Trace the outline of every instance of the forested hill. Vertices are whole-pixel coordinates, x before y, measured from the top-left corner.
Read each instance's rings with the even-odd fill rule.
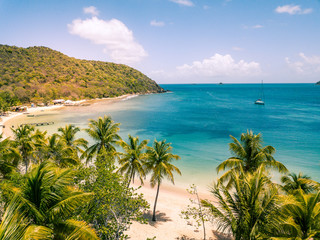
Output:
[[[85,99],[109,97],[132,93],[141,93],[162,92],[163,90],[157,83],[138,71],[125,65],[99,61],[79,60],[65,55],[59,52],[46,47],[37,47],[21,48],[13,46],[0,45],[0,97],[4,95],[17,98],[23,103],[28,102],[47,102],[53,99],[62,98],[74,100],[79,99]]]

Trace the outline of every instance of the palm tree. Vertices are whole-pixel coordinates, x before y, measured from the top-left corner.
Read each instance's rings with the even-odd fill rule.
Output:
[[[171,153],[172,149],[171,144],[166,142],[166,140],[160,141],[154,140],[153,147],[149,147],[147,151],[148,158],[145,164],[147,172],[151,172],[151,177],[150,182],[152,187],[157,186],[157,191],[155,200],[154,204],[152,221],[156,221],[156,206],[158,198],[160,186],[164,178],[169,179],[174,185],[174,179],[173,172],[177,172],[180,176],[181,174],[179,169],[170,162],[180,159],[180,157]]]
[[[85,139],[81,138],[76,139],[75,137],[76,133],[80,131],[80,128],[76,127],[73,125],[67,125],[63,128],[61,127],[57,130],[62,133],[61,134],[60,136],[63,141],[65,141],[66,145],[75,149],[79,152],[83,153],[83,150],[80,148],[87,148],[87,146],[88,142]]]
[[[26,219],[24,215],[24,211],[21,197],[19,195],[15,195],[12,199],[7,207],[5,212],[2,218],[0,226],[0,240],[10,240],[14,239],[16,240],[37,239],[49,239],[50,233],[47,229],[41,226],[30,225]]]
[[[143,184],[143,179],[145,176],[145,171],[143,165],[147,157],[147,154],[143,151],[145,150],[148,143],[148,140],[143,140],[140,144],[139,142],[139,138],[137,137],[133,137],[130,135],[128,135],[129,140],[129,144],[122,140],[118,143],[124,150],[126,152],[119,155],[123,156],[118,159],[120,166],[118,170],[122,175],[124,173],[129,177],[128,182],[128,188],[132,180],[134,182],[135,175],[139,175],[138,176],[140,180],[141,184]]]
[[[9,138],[3,139],[3,135],[1,132],[0,137],[0,173],[2,178],[5,178],[17,168],[19,162],[20,156],[18,151],[14,146],[13,148],[13,143]]]
[[[282,173],[287,173],[287,168],[283,164],[275,160],[272,155],[274,154],[275,150],[272,146],[269,145],[264,147],[262,145],[262,136],[260,133],[256,135],[251,131],[248,130],[247,133],[242,133],[239,141],[234,137],[230,135],[233,141],[232,143],[229,143],[229,148],[232,154],[235,154],[217,166],[217,171],[218,173],[227,169],[230,169],[222,175],[219,180],[221,182],[227,181],[231,179],[232,171],[235,170],[239,172],[241,167],[245,173],[249,172],[253,172],[259,168],[260,166],[264,166],[266,168],[273,168],[277,170]],[[229,185],[231,184],[229,181]]]
[[[283,176],[281,177],[281,181],[283,184],[282,188],[285,192],[289,193],[293,193],[296,190],[300,189],[305,193],[307,194],[313,192],[319,185],[320,184],[310,179],[310,177],[306,175],[304,175],[300,172],[297,176],[295,173],[291,173],[285,176]]]
[[[25,166],[25,173],[27,173],[33,153],[34,148],[34,144],[33,139],[34,141],[34,137],[32,134],[34,130],[34,127],[29,125],[23,125],[14,130],[12,127],[13,134],[14,132],[15,143],[20,152],[22,159],[23,162]]]
[[[38,128],[33,134],[34,148],[33,153],[34,151],[34,156],[37,160],[37,162],[41,162],[45,159],[46,155],[46,147],[47,135],[47,131],[40,131]]]
[[[74,211],[88,202],[92,195],[91,193],[84,193],[72,187],[73,178],[69,169],[59,169],[47,161],[46,161],[34,167],[28,175],[27,175],[25,183],[20,189],[15,190],[15,196],[18,196],[22,205],[20,212],[27,221],[27,222],[32,223],[37,227],[41,227],[42,230],[46,230],[49,236],[44,239],[72,239],[76,240],[93,239],[98,239],[93,229],[90,228],[85,222],[74,220]]]
[[[256,172],[245,174],[240,165],[240,173],[235,169],[231,171],[230,176],[232,189],[230,189],[222,183],[215,184],[211,190],[212,193],[215,198],[215,202],[213,203],[208,200],[202,200],[202,205],[208,209],[216,223],[218,230],[230,232],[232,233],[235,240],[256,240],[264,231],[264,229],[268,229],[278,224],[278,221],[274,221],[277,214],[273,214],[279,210],[278,201],[278,191],[276,185],[271,183],[270,179],[265,174],[263,167],[258,168]]]
[[[291,231],[287,231],[287,235],[281,234],[283,235],[279,236],[283,238],[272,238],[275,239],[299,239],[303,240],[316,239],[320,239],[320,190],[316,193],[305,194],[301,188],[295,191],[294,195],[284,196],[284,201],[283,211],[287,218],[286,220],[283,220],[282,224],[277,227],[282,228],[288,229]]]
[[[74,149],[73,149],[65,144],[65,141],[61,140],[57,134],[53,134],[52,136],[48,137],[47,142],[44,146],[44,151],[46,155],[45,159],[51,159],[60,167],[68,167],[72,166],[77,165],[80,163],[78,156],[75,154]]]
[[[14,239],[21,240],[25,235],[26,229],[26,225],[25,220],[19,212],[17,212],[18,206],[20,202],[21,201],[17,202],[17,197],[16,197],[11,200],[11,201],[2,217],[0,227],[0,239],[3,240],[9,240]]]
[[[89,127],[88,129],[85,129],[89,136],[93,138],[94,139],[96,143],[91,146],[85,151],[84,156],[87,156],[87,161],[91,160],[93,156],[98,154],[100,153],[102,148],[103,148],[108,152],[115,153],[116,151],[115,147],[114,147],[121,138],[118,134],[119,128],[120,123],[114,123],[114,121],[108,116],[104,116],[103,118],[99,117],[97,121],[93,120],[90,120]]]

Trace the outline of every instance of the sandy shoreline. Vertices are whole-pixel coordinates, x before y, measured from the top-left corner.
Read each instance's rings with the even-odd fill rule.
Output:
[[[1,117],[0,126],[0,134],[3,133],[3,138],[10,137],[12,137],[12,132],[10,128],[12,124],[10,123],[16,118],[25,114],[29,114],[41,112],[45,112],[57,110],[61,110],[67,107],[72,108],[79,107],[79,104],[91,104],[89,105],[95,104],[101,102],[109,104],[112,104],[119,101],[124,100],[125,100],[138,96],[137,94],[126,94],[128,95],[123,95],[118,97],[112,98],[92,99],[88,100],[84,100],[74,101],[75,105],[73,106],[57,105],[53,105],[42,107],[30,107],[27,112],[9,112],[7,116],[3,116]]]
[[[139,193],[143,193],[145,198],[150,203],[150,211],[144,215],[149,220],[148,224],[142,224],[134,222],[126,233],[130,238],[128,239],[141,240],[156,237],[156,240],[170,240],[182,238],[184,236],[188,237],[183,239],[203,239],[203,232],[201,226],[197,231],[195,220],[186,220],[181,217],[181,211],[186,210],[187,206],[191,204],[189,198],[193,197],[186,191],[185,186],[188,184],[182,185],[173,185],[169,182],[165,182],[161,185],[158,202],[157,203],[157,222],[152,222],[151,220],[154,201],[156,192],[156,188],[151,188],[147,181],[138,191]],[[0,127],[0,133],[3,132],[5,137],[13,136],[10,127],[14,119],[25,114],[23,113],[10,113],[9,115],[2,118],[0,125],[5,126],[5,128]],[[82,101],[81,103],[89,104],[94,106],[97,104],[112,104],[122,100],[125,100],[137,96],[135,95],[125,95],[115,98],[97,99]],[[65,108],[81,108],[81,106],[75,106],[53,105],[55,106],[29,108],[27,112],[29,114],[40,112],[54,111],[56,110],[60,111]],[[207,233],[207,239],[218,239],[212,230],[212,227],[210,223],[206,223]],[[205,191],[199,189],[199,196],[203,199],[211,199],[209,191]],[[139,185],[135,185],[137,188]]]

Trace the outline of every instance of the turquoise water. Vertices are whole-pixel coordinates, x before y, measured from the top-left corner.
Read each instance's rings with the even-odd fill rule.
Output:
[[[86,110],[69,108],[61,113],[43,114],[43,118],[49,118],[57,123],[55,127],[62,126],[70,122],[85,129],[89,118],[96,118],[105,114],[111,115],[114,120],[121,123],[121,136],[126,139],[127,134],[138,135],[141,139],[160,140],[165,139],[172,144],[175,154],[181,155],[181,160],[177,162],[177,166],[182,170],[183,176],[177,178],[177,182],[194,183],[204,186],[213,181],[217,175],[215,169],[218,164],[230,156],[228,145],[230,141],[229,134],[239,138],[241,133],[251,129],[256,133],[262,132],[265,144],[274,146],[277,151],[275,156],[277,160],[282,162],[292,171],[297,172],[301,171],[311,176],[316,180],[320,181],[320,87],[312,84],[264,84],[265,106],[252,104],[260,95],[260,84],[234,84],[218,85],[200,84],[198,85],[162,85],[163,88],[171,90],[172,93],[156,94],[141,96],[114,104],[111,108],[106,105],[89,106]]]

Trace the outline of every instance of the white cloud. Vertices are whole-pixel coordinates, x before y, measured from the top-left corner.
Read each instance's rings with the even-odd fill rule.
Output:
[[[304,54],[305,53],[300,53],[299,55],[300,59],[296,61],[292,61],[287,57],[286,56],[285,60],[289,67],[296,71],[297,73],[304,74],[309,74],[320,73],[320,56],[311,56],[309,57]]]
[[[95,8],[97,7],[91,6],[83,8],[83,12],[86,14],[92,14],[93,16],[97,16],[99,15],[99,11]]]
[[[308,14],[312,12],[313,10],[311,8],[303,9],[298,5],[285,5],[283,6],[279,6],[274,10],[278,13],[287,13],[291,15],[300,14]]]
[[[178,72],[184,75],[191,75],[207,77],[229,76],[253,76],[258,74],[261,72],[260,68],[260,64],[256,62],[246,62],[243,60],[238,61],[240,62],[236,62],[229,54],[225,55],[215,54],[215,55],[207,59],[200,61],[194,61],[191,65],[185,64],[181,66],[177,67]]]
[[[263,26],[258,24],[259,25],[255,25],[251,27],[254,29],[264,28],[263,27]]]
[[[80,36],[82,38],[87,39],[95,44],[104,45],[104,52],[110,56],[112,60],[116,61],[116,62],[129,64],[141,61],[143,57],[147,57],[147,53],[141,45],[135,41],[132,31],[128,29],[126,25],[120,21],[116,19],[112,19],[107,21],[100,19],[96,17],[91,17],[93,18],[83,20],[81,19],[77,19],[73,20],[71,24],[68,23],[69,33]]]
[[[177,4],[191,7],[194,6],[193,2],[190,0],[169,0],[172,2],[177,3]]]
[[[263,25],[257,24],[252,26],[242,25],[243,29],[259,29],[265,27]]]
[[[234,51],[243,51],[245,49],[235,46],[232,48]]]
[[[165,26],[165,23],[162,21],[152,20],[150,23],[151,26],[161,27]]]

